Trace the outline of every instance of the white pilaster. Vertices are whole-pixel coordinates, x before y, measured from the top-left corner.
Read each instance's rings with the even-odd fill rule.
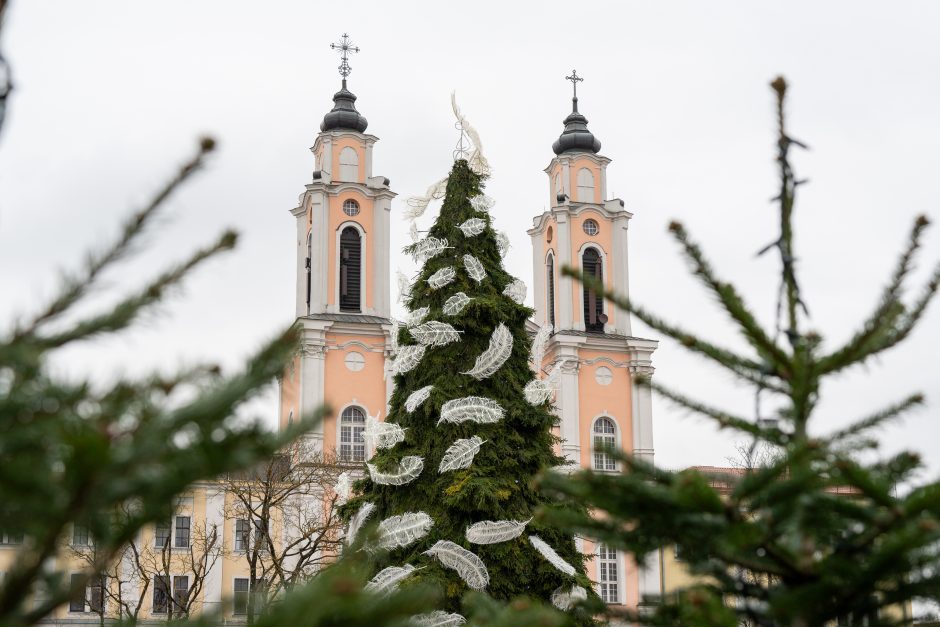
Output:
[[[555,213],[558,235],[558,241],[556,263],[559,270],[556,298],[558,302],[558,329],[569,329],[573,328],[572,304],[573,300],[573,279],[560,274],[560,269],[566,265],[572,265],[570,222],[567,211],[558,211]]]
[[[325,387],[325,340],[311,341],[305,339],[302,347],[301,368],[301,386],[300,403],[302,416],[309,416],[323,404]],[[311,438],[319,439],[322,445],[323,435],[323,423],[321,420],[310,433]]]
[[[611,222],[612,232],[612,262],[609,266],[612,275],[614,291],[618,294],[624,296],[629,296],[629,273],[627,247],[628,219],[618,219]],[[626,335],[631,335],[630,316],[628,312],[616,308],[616,311],[612,311],[615,324],[614,332]]]
[[[645,603],[654,603],[660,600],[664,592],[662,588],[661,557],[662,550],[661,548],[654,553],[647,556],[647,561],[644,565],[638,566],[638,572],[639,602],[641,606]]]
[[[291,212],[296,218],[297,243],[296,276],[296,317],[307,315],[307,271],[306,267],[307,247],[306,227],[307,223],[307,218],[304,204],[302,201],[300,205]]]
[[[327,282],[329,269],[328,226],[328,197],[322,192],[316,192],[311,195],[311,230],[313,238],[311,264],[311,290],[310,313],[322,313],[326,311],[328,287]]]
[[[370,280],[374,290],[373,295],[373,304],[376,315],[389,319],[391,315],[390,302],[390,223],[391,197],[380,197],[375,200],[373,220],[374,227],[373,250],[373,275]],[[369,147],[371,155],[371,144]]]
[[[223,551],[225,538],[224,519],[225,494],[222,486],[208,486],[206,490],[206,529],[210,534],[212,529],[216,528],[219,535],[218,540],[218,550]],[[223,598],[223,588],[222,573],[224,561],[224,557],[216,561],[206,574],[204,583],[203,594],[204,612],[215,612],[221,609]]]
[[[579,407],[579,386],[578,382],[579,370],[579,363],[575,351],[574,355],[566,355],[560,358],[560,363],[556,362],[555,367],[561,369],[560,384],[556,400],[556,405],[561,419],[560,432],[562,440],[561,447],[562,455],[571,466],[579,466],[581,462],[581,453]]]
[[[535,320],[540,326],[545,324],[548,320],[546,294],[546,266],[545,259],[546,255],[545,232],[542,230],[532,235],[533,267],[533,293],[535,312]]]

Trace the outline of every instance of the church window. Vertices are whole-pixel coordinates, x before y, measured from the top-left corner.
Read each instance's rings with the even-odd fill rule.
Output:
[[[549,253],[546,264],[547,297],[548,321],[554,328],[556,324],[555,309],[555,296],[554,273],[554,255]]]
[[[347,312],[361,312],[361,237],[359,232],[356,228],[349,226],[343,230],[340,238],[339,281],[340,311]]]
[[[598,582],[601,599],[606,603],[611,604],[619,603],[619,575],[618,552],[602,544],[598,545],[598,556],[597,560],[598,570]]]
[[[603,297],[585,284],[583,288],[583,307],[585,331],[603,333],[605,318]],[[603,281],[603,275],[602,260],[598,251],[592,247],[587,247],[582,254],[582,270],[586,275],[595,277],[598,281]]]
[[[347,369],[352,372],[359,372],[363,370],[365,366],[365,359],[361,352],[354,351],[350,351],[345,358],[344,363]]]
[[[582,228],[585,233],[590,236],[596,236],[599,232],[599,225],[594,219],[588,219],[583,222]]]
[[[307,252],[305,261],[306,283],[306,302],[308,313],[310,308],[312,284],[312,233],[308,233],[307,240]]]
[[[595,186],[593,173],[587,168],[582,168],[578,171],[577,178],[577,188],[578,202],[594,202],[594,188]]]
[[[340,168],[340,173],[339,180],[343,181],[354,182],[358,181],[358,167],[359,163],[358,154],[354,148],[346,147],[341,150],[339,158]]]
[[[356,200],[352,199],[348,199],[343,202],[342,208],[343,212],[348,216],[352,217],[358,215],[360,211],[360,205]]]
[[[339,453],[340,457],[343,461],[361,462],[365,460],[365,442],[364,438],[365,418],[364,412],[359,407],[348,407],[341,413]]]
[[[594,469],[602,471],[616,471],[616,461],[606,450],[616,447],[616,428],[614,423],[610,418],[602,417],[596,420],[593,426],[593,455]]]

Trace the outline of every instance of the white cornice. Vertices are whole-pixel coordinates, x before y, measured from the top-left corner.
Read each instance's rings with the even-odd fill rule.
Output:
[[[329,196],[337,196],[342,193],[351,190],[358,192],[370,198],[387,198],[391,199],[397,197],[396,193],[387,188],[374,188],[358,183],[331,183],[315,182],[304,185],[307,191],[319,191]]]

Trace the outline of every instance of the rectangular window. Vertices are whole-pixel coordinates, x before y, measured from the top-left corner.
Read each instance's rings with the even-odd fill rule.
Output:
[[[87,601],[90,611],[101,614],[104,610],[105,579],[104,575],[96,575],[89,579],[87,585]]]
[[[0,532],[0,544],[4,544],[15,545],[23,543],[23,534],[14,534],[10,533]]]
[[[266,522],[256,518],[253,522],[254,524],[254,540],[257,546],[260,550],[264,550],[267,546],[266,536],[267,538],[267,526]]]
[[[175,539],[174,546],[178,548],[188,548],[190,545],[190,530],[191,518],[188,516],[176,516],[175,533]]]
[[[234,615],[243,615],[247,614],[249,589],[249,578],[234,578],[233,610]]]
[[[169,576],[159,575],[154,577],[153,588],[153,600],[152,613],[157,614],[167,614],[169,607],[169,591],[170,585]]]
[[[175,576],[173,579],[174,587],[173,591],[174,607],[174,613],[182,615],[186,613],[185,611],[187,604],[188,590],[189,592],[188,576]]]
[[[170,523],[167,521],[162,522],[157,522],[155,526],[155,536],[154,544],[155,548],[162,549],[168,546],[170,541],[171,529]]]
[[[616,550],[607,547],[602,544],[598,546],[598,556],[597,560],[598,570],[599,591],[601,597],[604,602],[610,604],[619,603],[619,574],[618,555]]]
[[[85,607],[86,591],[85,587],[81,582],[82,574],[72,574],[70,580],[70,591],[69,612],[85,612]]]
[[[250,522],[246,519],[237,519],[235,522],[235,531],[234,550],[237,552],[244,552],[248,550],[248,546],[250,527]]]
[[[73,529],[72,546],[88,546],[90,543],[89,532],[87,527],[79,524],[74,524]]]

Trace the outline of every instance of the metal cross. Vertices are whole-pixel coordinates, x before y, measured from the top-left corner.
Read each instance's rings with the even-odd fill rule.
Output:
[[[341,76],[345,80],[351,72],[351,68],[348,62],[348,56],[350,52],[357,53],[361,50],[358,46],[353,46],[349,38],[348,34],[344,33],[339,43],[334,43],[330,44],[331,49],[340,51],[341,59],[341,63],[338,67]]]
[[[577,98],[577,82],[583,82],[583,78],[578,76],[575,70],[573,68],[571,76],[565,76],[566,80],[572,81],[574,92],[572,97]]]

